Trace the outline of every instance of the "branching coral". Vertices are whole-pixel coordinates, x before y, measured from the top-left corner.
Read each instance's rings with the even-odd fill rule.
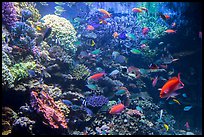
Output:
[[[12,125],[13,121],[17,118],[17,115],[11,108],[7,107],[2,107],[2,128],[3,126],[2,131],[2,135],[7,135],[11,133],[12,131]]]
[[[90,71],[89,70],[85,65],[81,64],[77,64],[72,70],[71,73],[73,77],[77,80],[83,79],[84,78],[88,78],[86,77],[90,76]]]
[[[32,16],[30,20],[36,22],[41,18],[41,16],[39,12],[35,7],[35,6],[34,2],[19,2],[15,4],[17,8],[22,9],[21,11],[22,13],[22,10],[30,10],[32,12]]]
[[[2,5],[2,20],[3,24],[5,24],[8,30],[9,28],[9,31],[11,27],[15,25],[14,24],[17,20],[15,6],[14,8],[14,3],[12,2],[3,2]]]
[[[24,78],[28,77],[29,73],[28,75],[28,70],[31,69],[35,69],[36,65],[34,61],[32,62],[20,63],[16,64],[10,68],[10,71],[15,81],[18,81]]]
[[[60,100],[54,102],[56,103],[56,104],[64,114],[66,118],[69,116],[70,111],[67,105],[66,105]]]
[[[12,41],[13,45],[19,46],[19,47],[27,49],[31,49],[31,48],[35,43],[34,38],[35,40],[36,34],[35,29],[26,24],[27,23],[21,22],[16,22],[14,26],[11,30],[11,35],[13,36],[13,40]]]
[[[76,32],[74,28],[70,22],[66,19],[65,18],[54,15],[47,15],[42,18],[42,19],[45,23],[43,24],[50,26],[52,29],[52,31],[50,35],[46,40],[48,43],[52,43],[52,40],[58,39],[59,42],[60,40],[60,46],[68,52],[68,53],[73,54],[75,53],[77,49],[76,48],[73,44],[73,42],[75,42],[77,38],[76,37]]]
[[[31,105],[34,109],[35,110],[45,118],[42,120],[52,128],[67,128],[67,125],[64,114],[63,113],[60,109],[56,104],[54,101],[55,100],[48,95],[48,94],[43,91],[40,91],[42,92],[38,94],[37,92],[33,91],[31,93]]]

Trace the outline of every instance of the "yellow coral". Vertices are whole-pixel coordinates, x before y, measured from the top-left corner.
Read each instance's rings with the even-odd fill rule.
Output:
[[[73,43],[74,42],[75,42],[77,38],[76,37],[76,31],[73,26],[70,22],[70,21],[62,17],[60,17],[56,15],[50,15],[50,14],[45,16],[41,19],[44,21],[44,25],[49,26],[52,28],[52,31],[48,38],[45,40],[49,43],[51,43],[53,39],[57,38],[60,42],[61,43],[60,46],[66,51],[70,53],[75,53],[77,49],[76,48]]]

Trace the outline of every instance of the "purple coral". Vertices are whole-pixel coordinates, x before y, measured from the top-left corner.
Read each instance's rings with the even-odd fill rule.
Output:
[[[16,16],[17,14],[15,9],[14,4],[13,2],[2,2],[2,23],[7,26],[6,27],[9,31],[11,27],[14,26],[16,21],[18,20]]]
[[[96,95],[92,95],[94,96],[90,96],[86,98],[86,101],[87,105],[94,107],[99,107],[104,105],[108,103],[109,99],[108,101],[108,98],[107,98],[102,95],[98,96]]]

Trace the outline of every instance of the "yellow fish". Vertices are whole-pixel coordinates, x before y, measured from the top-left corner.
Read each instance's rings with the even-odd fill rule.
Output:
[[[173,99],[173,101],[180,105],[181,105],[179,101],[177,99]]]
[[[91,41],[91,46],[94,46],[95,44],[94,40]]]
[[[37,26],[36,29],[39,31],[43,30],[40,28],[42,27]]]
[[[169,126],[166,124],[164,124],[164,126],[167,132],[169,130]]]

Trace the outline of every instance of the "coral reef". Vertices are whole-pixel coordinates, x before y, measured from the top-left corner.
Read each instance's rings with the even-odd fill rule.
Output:
[[[27,117],[20,117],[14,121],[13,124],[13,132],[15,133],[16,132],[23,131],[25,135],[26,134],[33,134],[32,131],[33,133],[32,129],[33,131],[33,126],[35,123],[35,121],[31,120]]]
[[[22,15],[22,11],[24,10],[28,10],[32,13],[32,17],[28,20],[34,21],[32,22],[37,22],[41,17],[40,13],[39,13],[38,9],[35,8],[35,6],[34,2],[18,2],[16,3],[15,4],[16,8],[21,9],[20,12],[21,16]]]
[[[70,111],[67,105],[66,105],[60,100],[54,102],[56,103],[56,104],[59,108],[64,114],[65,117],[67,118],[69,115]]]
[[[107,98],[102,95],[98,96],[96,95],[92,95],[94,96],[90,96],[86,98],[86,101],[87,105],[94,107],[100,107],[108,103],[108,98]]]
[[[28,71],[28,70],[35,69],[36,65],[36,64],[33,60],[33,62],[20,63],[13,65],[10,69],[10,71],[15,81],[20,81],[20,80],[29,76]]]
[[[38,94],[37,92],[33,91],[31,93],[31,105],[33,109],[37,111],[37,113],[38,113],[44,117],[43,121],[52,128],[67,128],[67,125],[64,114],[63,113],[56,104],[53,99],[48,94],[43,91],[40,91],[42,92]]]
[[[90,72],[88,68],[83,64],[77,64],[71,71],[71,75],[75,78],[73,79],[80,80],[84,78],[85,80],[89,75],[90,77]]]
[[[17,21],[16,12],[14,5],[14,3],[12,2],[2,2],[2,23],[7,26],[6,27],[9,31],[11,27],[14,26],[16,21]]]
[[[16,22],[14,26],[11,30],[11,34],[13,38],[12,40],[12,44],[21,47],[19,48],[27,49],[31,49],[35,44],[35,40],[34,40],[36,36],[36,34],[35,29],[23,22]]]
[[[2,107],[2,135],[7,135],[11,133],[12,129],[12,125],[13,121],[17,118],[17,113],[12,110],[11,108],[7,107]]]
[[[71,55],[75,53],[77,49],[76,48],[73,44],[76,40],[76,32],[74,28],[70,22],[66,19],[62,17],[60,17],[56,15],[47,15],[42,18],[42,21],[44,21],[44,24],[50,26],[52,29],[52,31],[50,35],[46,40],[48,43],[52,43],[53,38],[55,40],[57,39],[59,42],[60,40],[60,46],[67,52]]]

